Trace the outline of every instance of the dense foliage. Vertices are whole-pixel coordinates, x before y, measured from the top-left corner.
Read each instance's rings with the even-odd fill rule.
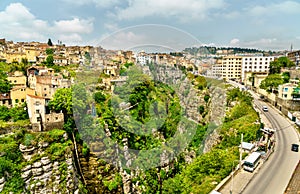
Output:
[[[199,156],[189,165],[183,169],[181,173],[177,174],[172,178],[167,179],[163,183],[163,193],[208,193],[215,187],[214,182],[218,183],[230,173],[233,167],[234,161],[238,159],[238,146],[240,142],[241,133],[244,135],[244,141],[250,142],[257,139],[257,132],[259,129],[259,125],[253,123],[258,119],[258,115],[252,107],[250,95],[240,91],[237,88],[228,92],[228,102],[235,102],[237,103],[227,114],[224,124],[219,131],[221,142],[217,145],[209,152]]]
[[[260,85],[260,88],[263,89],[267,90],[269,92],[273,92],[273,90],[277,90],[278,86],[284,83],[284,79],[283,79],[282,75],[278,74],[269,74],[271,75],[267,75],[269,76],[263,80]]]
[[[270,63],[270,68],[269,73],[272,74],[279,74],[281,73],[281,69],[284,68],[289,68],[295,66],[295,65],[289,58],[285,57],[280,57],[276,59]]]
[[[12,85],[7,79],[7,74],[3,71],[0,68],[0,94],[4,93],[8,93],[12,87]]]
[[[17,122],[15,121],[25,120],[29,119],[28,114],[26,108],[26,104],[21,105],[23,106],[11,108],[10,109],[5,106],[0,106],[0,120],[7,122],[8,121]]]

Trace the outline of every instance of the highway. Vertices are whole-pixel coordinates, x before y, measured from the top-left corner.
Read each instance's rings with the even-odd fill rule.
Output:
[[[295,152],[291,151],[291,144],[294,143],[300,144],[299,141],[299,136],[289,120],[285,117],[276,109],[275,109],[268,104],[259,100],[257,95],[251,92],[254,98],[254,103],[260,110],[263,105],[268,105],[269,111],[264,113],[272,125],[275,130],[276,128],[275,137],[275,149],[273,153],[269,158],[262,166],[258,172],[246,187],[242,194],[283,194],[292,176],[294,170],[297,164],[300,159],[300,152]],[[237,86],[239,85],[233,84]]]

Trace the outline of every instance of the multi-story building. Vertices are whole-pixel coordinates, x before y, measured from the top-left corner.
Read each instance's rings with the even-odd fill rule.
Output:
[[[8,77],[7,76],[7,80],[11,82],[12,83],[14,87],[26,87],[27,78],[26,77],[23,73],[24,72],[16,71],[14,73],[10,73]]]
[[[239,80],[241,79],[242,65],[242,57],[238,56],[227,56],[222,59],[222,73],[221,77],[226,80]]]
[[[255,56],[246,56],[242,57],[242,65],[241,76],[241,80],[244,82],[248,81],[244,79],[246,78],[246,73],[250,73],[248,72],[255,73],[267,73],[269,72],[270,62],[274,61],[274,57]]]
[[[42,97],[31,95],[27,95],[26,98],[27,105],[29,118],[32,125],[32,130],[35,131],[45,131],[50,130],[56,128],[62,128],[63,126],[64,121],[64,117],[63,113],[54,113],[50,112],[48,108],[47,109],[48,99]]]
[[[143,52],[138,53],[136,57],[137,63],[142,64],[140,65],[145,65],[152,62],[151,56],[142,51]]]
[[[32,89],[22,86],[24,87],[16,87],[12,88],[10,92],[10,96],[13,108],[14,107],[19,106],[23,104],[24,102],[25,104],[26,99],[26,95],[34,95],[35,93],[36,92]]]
[[[294,100],[295,96],[293,95],[297,93],[298,94],[299,92],[297,88],[298,85],[293,83],[285,83],[287,84],[279,85],[278,90],[278,98],[279,98],[283,100]],[[298,96],[297,99],[299,99]]]
[[[295,63],[296,66],[299,66],[300,64],[300,50],[296,51],[293,51],[288,53],[287,56],[291,61]]]
[[[222,65],[222,60],[220,59],[219,58],[213,66],[212,64],[212,75],[210,76],[220,78],[222,77],[223,68]]]

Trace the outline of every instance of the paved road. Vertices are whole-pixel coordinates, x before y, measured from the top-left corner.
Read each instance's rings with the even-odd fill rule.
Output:
[[[292,152],[291,149],[291,143],[299,143],[299,137],[297,133],[293,127],[291,122],[289,121],[276,110],[269,106],[266,103],[255,100],[255,104],[259,107],[263,105],[267,105],[269,108],[269,112],[265,112],[265,115],[269,120],[275,129],[277,129],[275,136],[276,140],[274,153],[270,157],[268,161],[266,161],[256,176],[252,180],[243,192],[245,194],[283,194],[287,186],[295,168],[300,158],[300,153]]]

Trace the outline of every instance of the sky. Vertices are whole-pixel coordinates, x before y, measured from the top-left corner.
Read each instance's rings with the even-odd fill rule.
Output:
[[[170,48],[177,50],[200,45],[240,47],[254,48],[266,50],[289,50],[293,44],[294,50],[300,49],[300,28],[298,19],[300,18],[300,0],[294,0],[176,0],[50,0],[0,0],[0,38],[5,38],[14,42],[23,41],[27,42],[32,41],[47,42],[49,37],[55,45],[59,41],[67,45],[84,45],[101,46],[108,49],[120,49],[127,50],[145,47]]]

